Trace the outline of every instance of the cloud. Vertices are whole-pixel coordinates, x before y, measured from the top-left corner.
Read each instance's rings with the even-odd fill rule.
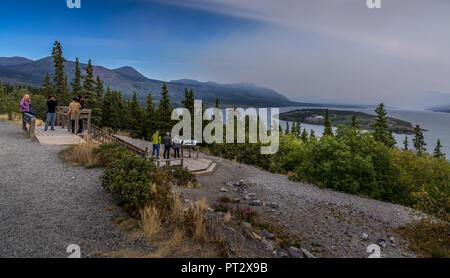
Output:
[[[164,3],[264,22],[260,31],[250,33],[237,32],[226,37],[212,41],[199,50],[196,57],[206,76],[211,79],[223,81],[250,81],[274,88],[291,97],[308,99],[337,100],[364,103],[379,101],[385,101],[392,105],[402,105],[407,97],[423,91],[450,91],[449,75],[450,71],[450,37],[446,35],[450,27],[450,1],[442,0],[425,1],[419,0],[382,0],[382,9],[368,9],[364,0],[282,0],[278,1],[268,0],[160,0]]]

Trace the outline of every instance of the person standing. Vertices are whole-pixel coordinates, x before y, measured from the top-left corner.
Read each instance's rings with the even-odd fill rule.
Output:
[[[164,159],[169,159],[170,157],[170,151],[172,144],[172,140],[170,136],[170,132],[167,132],[165,136],[164,137],[163,141],[164,145]]]
[[[157,131],[153,134],[152,139],[153,148],[152,149],[152,157],[154,157],[155,156],[155,152],[156,150],[156,159],[159,159],[160,146],[161,142],[161,136],[159,134],[159,130],[155,130]]]
[[[51,130],[56,130],[54,129],[56,117],[56,108],[57,104],[56,97],[54,96],[49,96],[47,102],[47,108],[48,108],[46,121],[45,128],[44,130],[47,131],[49,125],[51,120]]]
[[[79,95],[77,96],[80,104],[80,110],[85,109],[85,101],[82,95]],[[79,119],[78,125],[79,125],[78,133],[82,133],[83,131],[83,119]]]
[[[25,94],[21,100],[20,103],[20,110],[19,110],[22,115],[23,130],[26,130],[26,123],[24,120],[24,114],[29,112],[32,111],[32,106],[30,98],[31,97],[27,94]]]
[[[70,118],[72,126],[72,133],[75,133],[75,127],[76,113],[80,110],[81,106],[77,97],[74,97],[72,101],[69,105],[69,110],[66,115],[66,116],[70,114]]]
[[[173,142],[174,158],[180,158],[180,153],[181,143],[179,139],[174,137]]]

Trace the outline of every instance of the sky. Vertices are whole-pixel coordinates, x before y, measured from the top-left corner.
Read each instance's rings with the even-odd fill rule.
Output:
[[[0,56],[22,56],[33,59],[49,56],[53,41],[61,40],[65,58],[73,60],[77,57],[84,63],[91,57],[94,64],[112,68],[132,66],[149,78],[168,80],[185,78],[226,83],[250,82],[271,88],[294,100],[365,104],[375,104],[382,101],[391,106],[408,107],[450,103],[450,0],[381,0],[381,9],[368,9],[365,0],[117,0],[81,0],[81,9],[68,9],[65,0],[4,0],[0,12]]]

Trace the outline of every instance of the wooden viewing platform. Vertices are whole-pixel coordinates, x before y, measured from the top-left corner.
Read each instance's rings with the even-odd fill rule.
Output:
[[[69,118],[64,115],[68,111],[68,107],[59,107],[57,109],[57,119],[54,131],[49,128],[46,132],[43,126],[35,126],[35,117],[26,113],[25,121],[28,134],[30,138],[35,138],[41,145],[74,145],[86,143],[84,139],[88,135],[94,140],[101,143],[114,142],[124,147],[138,155],[146,159],[150,159],[153,146],[149,141],[135,139],[130,137],[111,134],[106,131],[91,124],[91,110],[86,109],[81,111],[77,115],[75,130],[78,130],[78,118],[84,121],[83,125],[84,129],[82,134],[73,134],[71,131]],[[216,163],[210,159],[199,157],[198,146],[191,147],[183,146],[181,152],[181,158],[161,159],[155,160],[155,164],[159,167],[182,167],[186,168],[191,172],[197,175],[202,175],[211,173],[216,168]],[[183,155],[183,149],[189,149],[189,156]],[[160,145],[160,157],[162,157],[164,146]],[[195,151],[194,155],[191,158],[191,149]]]

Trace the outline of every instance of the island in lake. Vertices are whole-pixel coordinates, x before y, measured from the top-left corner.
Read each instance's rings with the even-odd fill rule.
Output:
[[[330,119],[333,126],[337,126],[341,125],[350,126],[352,121],[352,116],[355,115],[360,128],[370,130],[374,129],[372,125],[376,119],[376,115],[371,115],[366,113],[353,111],[333,110],[329,110]],[[302,123],[318,125],[324,125],[325,109],[298,109],[279,114],[281,120],[294,122],[299,121]],[[403,134],[414,134],[414,126],[409,122],[394,118],[388,116],[388,126],[392,129],[394,133]]]

